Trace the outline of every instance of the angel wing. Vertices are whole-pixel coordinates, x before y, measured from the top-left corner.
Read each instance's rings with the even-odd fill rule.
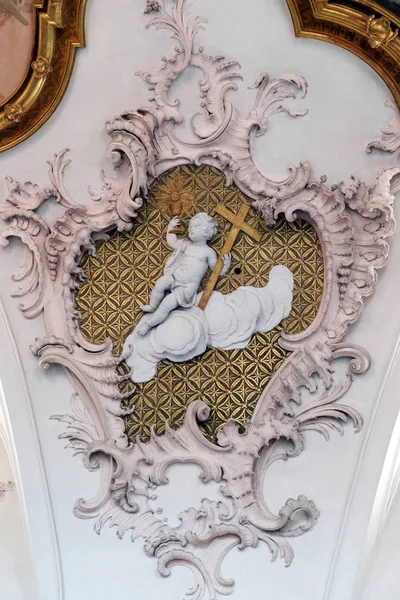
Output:
[[[0,11],[2,10],[11,15],[15,17],[18,21],[24,25],[28,25],[29,23],[23,15],[19,9],[17,3],[16,5],[16,0],[0,0]]]

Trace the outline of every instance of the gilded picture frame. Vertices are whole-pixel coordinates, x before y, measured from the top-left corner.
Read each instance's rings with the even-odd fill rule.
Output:
[[[23,80],[5,104],[0,104],[0,153],[17,145],[32,135],[47,121],[57,108],[68,86],[73,69],[76,49],[85,45],[84,23],[87,0],[39,0],[33,3],[33,15],[35,29],[32,60]]]

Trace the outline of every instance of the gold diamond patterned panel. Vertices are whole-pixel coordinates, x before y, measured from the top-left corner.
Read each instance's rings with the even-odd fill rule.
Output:
[[[264,286],[267,282],[270,269],[277,264],[284,264],[293,272],[295,283],[292,313],[279,327],[268,333],[255,335],[248,347],[242,350],[226,351],[211,348],[202,356],[183,364],[174,364],[166,361],[159,364],[156,379],[137,386],[126,406],[135,405],[135,412],[126,419],[126,432],[133,442],[137,436],[147,441],[152,427],[159,434],[163,433],[167,419],[173,427],[181,425],[188,404],[195,399],[203,399],[211,408],[211,417],[203,427],[204,432],[211,440],[229,417],[244,425],[250,418],[261,392],[288,354],[277,343],[281,329],[297,334],[310,325],[317,314],[323,290],[323,258],[317,235],[311,226],[300,220],[290,223],[280,219],[273,229],[267,228],[252,207],[246,221],[263,233],[261,244],[241,232],[232,251],[232,265],[229,273],[220,279],[216,289],[227,294],[242,285]],[[171,200],[181,200],[178,210],[182,211],[182,221],[185,226],[190,215],[204,211],[212,215],[219,224],[219,232],[211,244],[219,251],[231,225],[213,210],[221,202],[234,212],[238,212],[242,203],[252,203],[234,184],[226,188],[224,176],[215,168],[190,165],[175,168],[163,174],[151,187],[148,203],[142,208],[132,233],[115,233],[108,242],[98,242],[97,257],[84,257],[82,264],[88,279],[81,287],[76,299],[77,308],[82,314],[81,329],[85,338],[94,343],[102,343],[107,336],[113,340],[115,352],[120,353],[127,336],[140,319],[140,306],[147,303],[155,281],[162,273],[164,264],[171,251],[165,242],[166,226],[175,209]]]

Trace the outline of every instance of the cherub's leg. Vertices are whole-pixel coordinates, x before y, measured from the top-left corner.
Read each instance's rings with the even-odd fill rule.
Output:
[[[151,317],[146,320],[142,320],[138,326],[137,325],[136,332],[140,335],[146,335],[149,329],[158,325],[163,322],[174,309],[178,307],[178,302],[174,294],[172,293],[164,298],[157,309]]]
[[[165,276],[160,277],[155,284],[153,291],[151,292],[149,304],[141,307],[142,312],[154,312],[163,300],[166,291],[170,290],[173,282],[172,277],[164,275]]]

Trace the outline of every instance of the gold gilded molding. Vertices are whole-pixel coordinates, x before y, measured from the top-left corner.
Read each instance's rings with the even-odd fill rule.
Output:
[[[0,106],[0,151],[4,151],[18,144],[32,135],[45,123],[57,108],[67,88],[73,69],[76,49],[85,45],[84,22],[87,0],[39,0],[33,4],[35,24],[35,37],[33,58],[29,69],[19,87],[4,106]]]
[[[370,0],[354,0],[354,4],[362,9],[364,6],[370,13],[371,10],[374,15],[379,14],[384,16],[396,26],[400,29],[400,17],[386,7],[378,1]],[[383,2],[386,0],[382,0]]]
[[[295,287],[291,316],[269,333],[257,333],[246,348],[231,351],[209,348],[203,356],[180,364],[164,361],[159,364],[157,376],[149,382],[135,385],[135,392],[125,405],[126,410],[135,405],[135,412],[126,417],[126,433],[133,443],[138,435],[144,441],[149,439],[152,427],[158,435],[164,433],[166,420],[174,427],[181,426],[189,403],[201,397],[211,408],[210,417],[202,425],[203,432],[212,440],[230,417],[244,427],[250,418],[262,391],[272,376],[283,363],[289,353],[277,343],[282,329],[293,335],[302,332],[314,321],[320,305],[324,282],[324,269],[322,251],[316,231],[305,221],[289,222],[281,218],[272,229],[266,228],[260,216],[236,185],[226,186],[223,173],[212,167],[187,165],[164,172],[149,189],[149,202],[141,209],[132,232],[115,234],[106,242],[97,242],[97,257],[86,256],[81,263],[87,277],[76,298],[76,306],[81,315],[80,328],[85,338],[92,343],[101,343],[107,338],[112,339],[115,353],[120,354],[127,336],[141,317],[140,306],[145,302],[169,255],[170,249],[164,241],[165,229],[170,217],[165,202],[178,187],[185,196],[184,225],[195,212],[207,211],[219,222],[219,232],[213,240],[213,247],[220,253],[232,225],[218,214],[220,203],[236,214],[244,204],[248,210],[246,222],[263,234],[259,240],[240,232],[232,251],[233,266],[229,273],[218,281],[216,289],[228,294],[241,285],[263,286],[268,281],[269,271],[276,264],[286,264],[294,274]],[[123,391],[134,390],[133,384],[127,381]]]
[[[396,26],[400,26],[400,18],[377,3],[367,0],[338,0],[334,3],[327,0],[287,0],[287,2],[294,26],[296,36],[316,39],[329,42],[342,47],[356,55],[372,67],[388,86],[399,107],[400,105],[400,40]]]
[[[385,46],[397,37],[398,33],[398,29],[392,30],[390,20],[385,17],[376,18],[374,15],[371,15],[367,22],[367,31],[368,39],[369,43],[372,48],[377,48],[381,46]]]

